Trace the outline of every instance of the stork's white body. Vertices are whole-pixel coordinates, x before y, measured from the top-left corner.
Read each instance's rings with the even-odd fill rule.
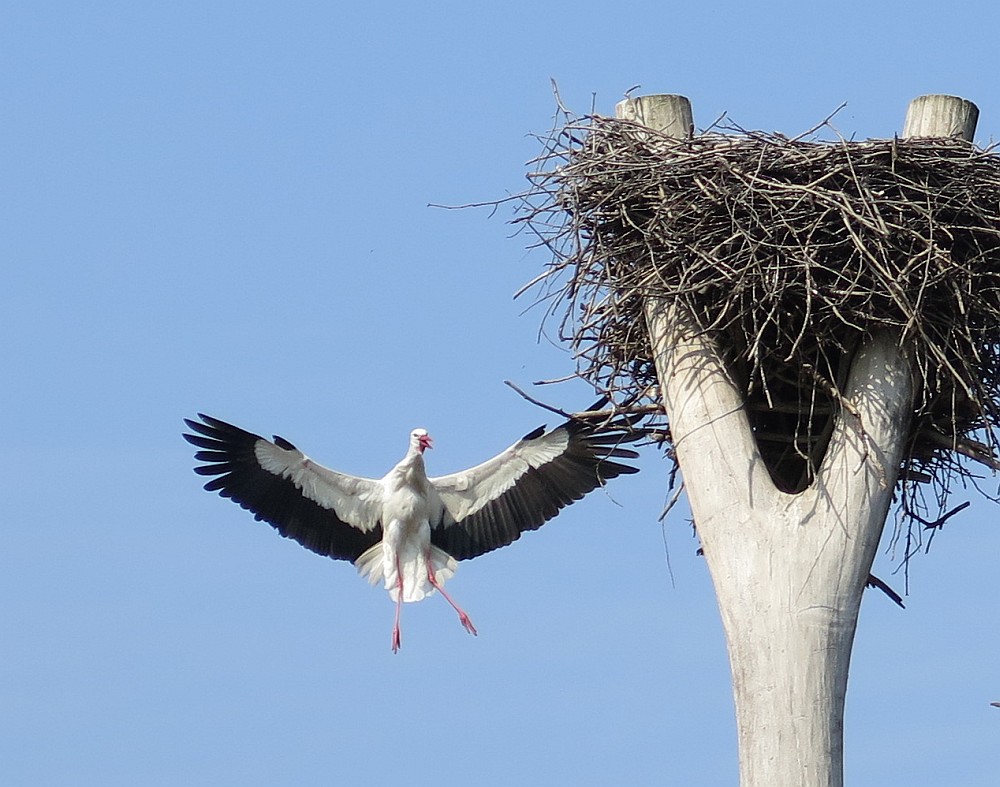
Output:
[[[430,545],[430,508],[428,501],[430,490],[422,454],[411,449],[406,457],[381,480],[385,490],[385,502],[383,508],[384,531],[380,549],[378,543],[358,559],[358,570],[375,585],[381,577],[394,602],[402,589],[402,601],[407,602],[419,601],[434,591],[428,580],[428,564]],[[372,556],[366,561],[366,557],[370,552]]]
[[[427,476],[420,438],[427,435],[423,430],[414,430],[407,455],[379,482],[383,488],[382,521],[384,530],[382,540],[362,554],[356,562],[359,573],[374,585],[382,581],[393,601],[418,602],[434,592],[434,585],[429,581],[432,574],[441,586],[454,575],[458,565],[451,556],[431,544],[431,499],[437,496]]]

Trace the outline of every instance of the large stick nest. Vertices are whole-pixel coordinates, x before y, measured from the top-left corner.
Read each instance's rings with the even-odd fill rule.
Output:
[[[658,404],[657,383],[642,302],[650,295],[682,304],[717,341],[746,395],[750,421],[775,483],[789,492],[807,487],[822,456],[855,348],[876,331],[891,330],[912,355],[918,376],[911,435],[899,477],[913,517],[932,499],[940,512],[954,479],[971,480],[970,458],[995,469],[1000,406],[1000,157],[957,139],[902,139],[822,142],[751,132],[707,133],[688,140],[671,139],[630,122],[595,116],[565,119],[547,141],[518,217],[554,255],[543,281],[552,314],[562,314],[560,333],[576,353],[579,373],[621,405]]]

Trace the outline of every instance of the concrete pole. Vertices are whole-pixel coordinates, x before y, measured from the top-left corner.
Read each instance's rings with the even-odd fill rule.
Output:
[[[903,137],[958,137],[971,142],[974,136],[979,114],[979,110],[974,103],[956,96],[931,94],[918,97],[911,102],[907,111],[903,133]]]
[[[812,485],[800,494],[783,494],[772,483],[750,429],[743,402],[711,337],[700,334],[689,314],[662,299],[647,300],[646,316],[664,403],[693,515],[716,591],[730,655],[743,787],[843,787],[843,714],[850,658],[861,599],[892,498],[913,405],[913,376],[910,359],[894,334],[882,333],[865,342],[855,356],[844,392],[851,406],[840,411],[826,456]],[[689,101],[677,96],[645,96],[620,103],[618,116],[655,122],[655,129],[680,136],[693,126]],[[913,128],[934,135],[937,117],[949,130],[968,127],[968,110],[927,96],[913,112]]]

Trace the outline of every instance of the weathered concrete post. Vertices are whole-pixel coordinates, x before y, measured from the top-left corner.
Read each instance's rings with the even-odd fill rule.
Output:
[[[711,337],[700,333],[688,313],[660,299],[649,298],[645,309],[663,401],[693,514],[716,591],[730,655],[743,787],[840,787],[843,783],[843,713],[849,663],[861,599],[889,508],[913,408],[914,386],[910,357],[897,336],[884,332],[868,339],[854,357],[831,442],[813,483],[800,494],[781,493],[771,480],[752,433],[740,393]],[[621,102],[617,116],[643,123],[673,136],[687,136],[693,126],[689,101],[681,96],[647,96]],[[970,103],[949,97],[924,97],[913,102],[907,135],[971,134]]]
[[[972,102],[955,96],[936,94],[931,94],[915,98],[909,105],[906,116],[903,133],[903,137],[949,137],[956,136],[972,142],[978,120],[979,110]]]

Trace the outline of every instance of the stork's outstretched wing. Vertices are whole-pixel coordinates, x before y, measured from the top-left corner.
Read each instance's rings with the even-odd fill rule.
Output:
[[[194,469],[198,474],[214,477],[203,488],[230,498],[254,514],[256,519],[268,522],[282,535],[321,555],[353,561],[382,538],[382,524],[379,520],[383,488],[379,481],[342,474],[315,463],[285,439],[275,436],[274,442],[215,418],[199,414],[200,421],[184,419],[193,434],[183,434],[186,440],[200,449],[194,457],[203,463]]]
[[[637,472],[637,468],[613,460],[620,458],[637,458],[637,452],[619,446],[637,439],[641,435],[627,431],[628,421],[612,425],[598,425],[572,420],[547,433],[541,426],[497,456],[471,469],[430,480],[440,499],[441,508],[432,522],[431,542],[459,560],[469,559],[511,543],[524,531],[536,529],[566,506],[615,476]]]

